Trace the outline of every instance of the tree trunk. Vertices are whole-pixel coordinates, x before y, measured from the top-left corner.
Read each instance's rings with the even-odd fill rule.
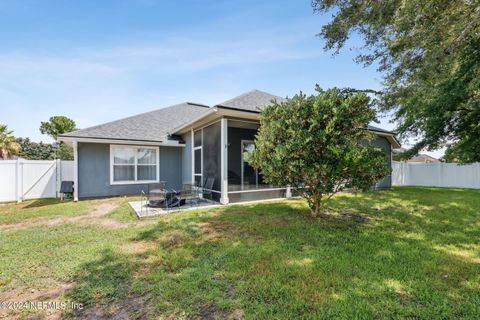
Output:
[[[320,211],[318,206],[315,206],[315,207],[311,209],[311,217],[314,218],[318,217]]]
[[[316,197],[313,202],[313,206],[311,208],[311,217],[315,218],[318,217],[321,211],[321,197]]]

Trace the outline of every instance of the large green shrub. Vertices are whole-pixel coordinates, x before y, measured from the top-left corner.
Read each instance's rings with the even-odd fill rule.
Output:
[[[256,138],[256,148],[250,161],[252,165],[260,169],[266,182],[281,186],[289,185],[297,190],[308,202],[313,217],[321,213],[321,202],[334,194],[346,188],[364,190],[371,188],[375,183],[390,173],[386,163],[386,156],[383,151],[372,146],[368,141],[372,139],[372,134],[365,130],[368,124],[376,119],[376,112],[371,106],[371,100],[365,93],[338,89],[323,90],[317,87],[318,94],[307,97],[301,93],[283,103],[274,102],[261,113],[260,120],[261,125]]]

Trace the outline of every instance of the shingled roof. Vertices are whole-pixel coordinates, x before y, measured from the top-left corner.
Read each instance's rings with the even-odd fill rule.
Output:
[[[140,114],[110,122],[91,127],[62,135],[61,137],[104,139],[127,140],[161,142],[165,142],[168,140],[178,140],[178,137],[169,137],[169,132],[175,128],[186,122],[197,118],[209,110],[209,106],[187,102]]]
[[[274,95],[258,90],[253,90],[248,92],[228,100],[218,104],[215,106],[221,107],[225,107],[234,109],[250,111],[259,112],[267,105],[271,104],[272,100],[276,100],[278,102],[285,102],[287,99]]]
[[[175,129],[190,122],[194,122],[201,118],[213,109],[205,105],[188,102],[179,104],[136,115],[91,127],[66,134],[60,135],[60,138],[77,138],[100,139],[123,140],[153,142],[163,143],[174,140],[181,141],[181,137],[169,135]],[[274,99],[278,102],[283,102],[288,101],[284,98],[277,96],[258,90],[253,90],[218,104],[215,107],[258,113],[266,106],[270,104]],[[393,132],[372,126],[368,126],[368,130],[394,136]]]

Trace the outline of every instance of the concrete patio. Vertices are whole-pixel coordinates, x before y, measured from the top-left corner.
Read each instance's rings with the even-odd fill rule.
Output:
[[[211,200],[206,199],[202,199],[197,203],[187,203],[179,207],[169,207],[168,209],[160,207],[149,207],[145,201],[137,201],[129,202],[129,204],[133,209],[138,217],[141,218],[153,216],[159,216],[177,212],[182,212],[200,209],[213,208],[219,207],[223,206],[219,203]]]

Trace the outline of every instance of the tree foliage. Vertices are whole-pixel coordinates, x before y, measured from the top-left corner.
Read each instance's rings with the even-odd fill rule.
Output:
[[[16,138],[13,135],[13,131],[9,130],[7,125],[1,125],[0,123],[0,159],[9,159],[12,155],[17,155],[20,150],[20,145],[16,142]]]
[[[32,141],[28,138],[18,138],[17,141],[20,146],[20,150],[18,155],[23,158],[29,160],[51,160],[55,159],[66,160],[73,160],[73,152],[72,147],[64,143],[59,143],[53,144],[41,142],[36,142]]]
[[[42,134],[46,134],[50,136],[56,140],[59,135],[77,130],[75,121],[65,116],[51,116],[48,122],[41,122],[40,131]],[[61,141],[57,146],[56,151],[56,158],[63,160],[73,160],[73,151],[72,147],[68,145]]]
[[[42,134],[46,134],[50,136],[56,140],[59,135],[77,130],[75,122],[71,119],[67,117],[63,116],[51,116],[48,122],[41,122],[40,131]]]
[[[307,96],[301,93],[281,104],[275,102],[263,110],[260,116],[260,128],[256,137],[256,149],[253,153],[250,162],[255,167],[260,169],[266,182],[276,185],[289,185],[298,190],[308,202],[313,216],[320,214],[322,201],[345,188],[365,190],[370,188],[389,173],[384,152],[374,147],[367,141],[373,137],[365,129],[370,122],[375,120],[375,113],[367,94],[354,92],[350,90],[344,91],[337,89],[323,90],[317,87],[317,95]]]
[[[63,142],[60,142],[57,146],[56,154],[56,158],[58,159],[65,160],[74,160],[73,151],[73,147]]]
[[[398,130],[402,137],[416,139],[415,146],[403,155],[408,157],[417,153],[422,149],[434,150],[447,144],[449,149],[447,153],[464,162],[480,161],[480,5],[479,1],[449,0],[423,1],[413,0],[390,0],[380,1],[358,0],[313,0],[314,9],[319,13],[332,13],[331,21],[323,26],[320,34],[326,41],[325,50],[332,50],[336,53],[343,48],[352,34],[358,34],[365,40],[363,49],[356,60],[367,65],[377,62],[379,71],[384,73],[384,90],[380,98],[380,107],[385,111],[395,111],[394,120],[399,123]]]
[[[30,160],[51,160],[55,158],[55,149],[52,144],[40,142],[39,143],[31,141],[29,138],[18,138],[17,140],[21,147],[19,154],[19,156],[25,159]]]

